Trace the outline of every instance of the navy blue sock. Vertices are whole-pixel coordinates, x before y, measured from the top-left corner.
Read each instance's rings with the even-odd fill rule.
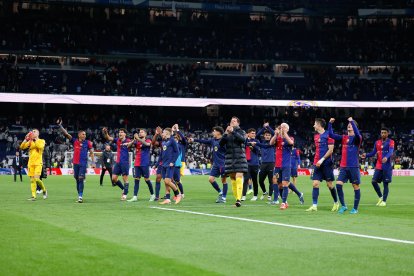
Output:
[[[301,193],[297,190],[296,186],[292,183],[290,183],[288,187],[290,189],[298,195],[299,198],[301,195]]]
[[[181,182],[178,182],[177,185],[178,188],[183,195],[184,193],[184,191],[183,186]]]
[[[117,186],[122,190],[124,190],[124,187],[121,181],[119,179],[116,183]]]
[[[227,183],[223,183],[222,197],[225,198],[226,198],[227,193],[228,189],[228,184]]]
[[[361,194],[359,188],[358,190],[354,190],[355,197],[354,198],[354,209],[356,209],[357,211],[360,200]]]
[[[155,194],[156,198],[159,198],[160,194],[161,183],[160,182],[156,182],[155,189]]]
[[[83,195],[84,185],[84,181],[85,180],[81,179],[79,181],[79,188],[78,193],[79,197],[82,197]]]
[[[378,183],[373,181],[372,184],[372,185],[378,196],[379,197],[383,197],[380,187]],[[385,184],[384,187],[385,188]],[[385,193],[385,189],[384,190]]]
[[[129,190],[129,183],[124,183],[124,195],[127,195]]]
[[[317,205],[318,203],[319,192],[319,188],[313,187],[312,196],[313,204]]]
[[[280,196],[282,197],[283,192],[283,188],[279,188],[278,191]]]
[[[282,199],[283,203],[286,203],[287,201],[288,196],[289,192],[289,188],[287,187],[283,187]]]
[[[78,194],[79,194],[79,180],[78,179],[74,179],[76,180],[76,186]]]
[[[165,197],[165,199],[170,199],[170,194],[166,194]]]
[[[175,196],[178,196],[180,193],[179,189],[175,190],[177,191],[173,191]]]
[[[221,192],[221,190],[219,186],[215,180],[212,184],[211,182],[212,187],[219,193]]]
[[[145,183],[146,181],[150,194],[153,195],[154,193],[154,191],[153,186],[151,180],[146,180]]]
[[[337,193],[338,193],[339,200],[342,206],[347,206],[345,205],[344,196],[343,189],[342,185],[338,184],[336,184]]]
[[[389,192],[389,184],[388,182],[384,182],[383,184],[384,186],[383,201],[386,202]]]
[[[248,188],[250,190],[253,188],[251,183],[250,185],[249,183]]]
[[[338,201],[338,198],[336,188],[334,187],[331,188],[333,189],[329,188],[329,189],[331,193],[331,195],[335,203],[339,202]]]
[[[139,191],[140,179],[135,179],[134,182],[134,196],[137,196]]]
[[[274,201],[277,201],[278,199],[279,193],[278,184],[273,184],[273,191]]]

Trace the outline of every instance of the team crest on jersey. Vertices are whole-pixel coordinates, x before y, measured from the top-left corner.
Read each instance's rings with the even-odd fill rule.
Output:
[[[347,139],[346,143],[349,143],[349,139]]]
[[[214,151],[218,151],[218,147],[216,145],[214,148]]]
[[[167,146],[165,144],[163,147],[164,152],[167,148]]]

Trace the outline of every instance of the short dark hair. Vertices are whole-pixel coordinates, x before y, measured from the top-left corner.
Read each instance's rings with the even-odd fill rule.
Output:
[[[390,129],[386,127],[382,127],[381,130],[382,131],[388,131],[386,132],[390,133]]]
[[[271,134],[271,132],[267,130],[266,129],[263,133],[263,135],[268,134],[272,135]]]
[[[142,130],[146,133],[148,133],[146,129],[142,128],[141,130],[140,128],[138,132]]]
[[[123,131],[126,135],[127,134],[127,130],[124,128],[120,128],[119,131]]]
[[[224,132],[224,129],[220,126],[215,126],[211,129],[218,132],[221,134],[225,133]]]
[[[318,122],[321,126],[321,127],[325,128],[326,124],[326,121],[324,119],[320,118],[315,118],[315,122]]]
[[[234,116],[233,115],[232,119],[236,119],[239,124],[240,124],[240,119],[238,117]]]
[[[255,132],[257,131],[253,128],[249,128],[247,132],[248,133]]]

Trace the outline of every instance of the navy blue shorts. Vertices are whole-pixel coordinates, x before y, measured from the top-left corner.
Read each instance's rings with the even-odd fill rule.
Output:
[[[180,182],[181,176],[180,172],[181,168],[182,167],[174,167],[173,180],[177,182]]]
[[[373,178],[372,180],[378,183],[385,182],[391,183],[392,181],[392,168],[384,170],[375,169],[374,173]]]
[[[313,180],[322,181],[324,180],[328,182],[334,181],[334,174],[333,163],[327,163],[329,164],[322,163],[322,165],[318,168],[315,166],[314,165],[313,172],[311,178]]]
[[[115,163],[113,171],[113,175],[117,175],[117,176],[121,175],[124,176],[128,176],[129,174],[129,165],[124,163]]]
[[[168,178],[173,179],[175,167],[170,167],[171,166],[167,167],[162,167],[162,177],[163,179]]]
[[[291,167],[291,173],[290,171],[291,177],[298,177],[298,170],[296,165],[295,167]]]
[[[134,169],[134,178],[139,178],[143,177],[145,178],[149,178],[150,174],[150,170],[149,166],[135,166]]]
[[[291,169],[290,167],[276,168],[278,167],[274,168],[274,173],[273,173],[276,177],[277,178],[277,182],[279,183],[283,181],[288,181],[289,183],[290,179],[291,175],[290,176]]]
[[[220,167],[214,164],[213,165],[211,169],[210,176],[216,177],[220,177],[219,176],[223,178],[224,177],[226,177],[225,171],[225,167],[224,166]]]
[[[156,175],[162,175],[163,170],[163,166],[162,165],[158,165],[156,172]]]
[[[78,164],[74,164],[73,167],[74,174],[74,178],[76,179],[80,177],[84,178],[85,180],[86,172],[86,164],[84,165]]]
[[[347,184],[348,180],[353,184],[360,184],[360,169],[358,168],[340,168],[338,179],[336,180],[342,182]]]

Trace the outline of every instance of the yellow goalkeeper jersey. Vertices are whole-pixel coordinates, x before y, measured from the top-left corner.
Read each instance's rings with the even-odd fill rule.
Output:
[[[24,150],[28,148],[29,148],[29,157],[28,166],[44,165],[43,164],[43,162],[42,157],[45,145],[45,140],[43,139],[38,139],[35,142],[33,141],[26,142],[28,141],[24,140],[20,146],[20,149]]]

